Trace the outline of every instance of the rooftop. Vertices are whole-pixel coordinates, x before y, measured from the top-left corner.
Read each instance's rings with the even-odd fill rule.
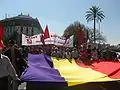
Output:
[[[12,17],[3,19],[3,21],[6,20],[14,20],[18,19],[29,20],[39,20],[36,18],[32,18],[29,14],[27,15],[23,15],[22,13],[17,16]]]

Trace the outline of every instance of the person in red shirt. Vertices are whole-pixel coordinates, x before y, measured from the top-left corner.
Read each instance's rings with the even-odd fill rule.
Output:
[[[82,46],[80,53],[82,62],[86,61],[86,47],[84,46]]]
[[[88,46],[88,49],[86,49],[86,46],[83,46],[81,52],[80,51],[81,57],[82,62],[86,65],[91,65],[90,61],[92,56],[91,50],[91,46]]]

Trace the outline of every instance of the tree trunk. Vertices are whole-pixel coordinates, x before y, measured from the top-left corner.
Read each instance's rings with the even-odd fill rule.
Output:
[[[95,28],[96,24],[95,17],[94,18],[94,45],[96,42],[96,33],[95,35],[96,26]]]

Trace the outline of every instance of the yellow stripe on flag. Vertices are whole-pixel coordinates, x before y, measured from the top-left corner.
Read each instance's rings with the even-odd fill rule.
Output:
[[[90,69],[92,68],[88,68],[80,67],[80,66],[76,64],[75,60],[71,60],[71,62],[66,59],[62,59],[58,60],[56,58],[52,58],[55,69],[59,69],[57,70],[59,71],[61,76],[64,77],[65,81],[67,81],[69,87],[70,86],[86,83],[91,82],[97,82],[112,81],[116,80],[118,79],[113,79],[108,77],[107,75],[97,71]]]

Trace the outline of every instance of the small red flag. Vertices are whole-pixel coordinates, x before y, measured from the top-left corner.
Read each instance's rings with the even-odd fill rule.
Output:
[[[43,44],[44,45],[45,45],[45,41],[44,40],[48,38],[50,38],[48,27],[47,24],[44,32],[41,36],[40,35],[41,41]]]
[[[4,48],[5,47],[3,43],[2,38],[4,34],[3,26],[0,22],[0,48]]]
[[[44,32],[44,39],[50,38],[48,27],[47,24]]]
[[[4,34],[4,32],[2,24],[0,22],[0,40],[1,40]]]
[[[78,30],[78,44],[80,47],[83,41],[83,34],[82,30]]]

